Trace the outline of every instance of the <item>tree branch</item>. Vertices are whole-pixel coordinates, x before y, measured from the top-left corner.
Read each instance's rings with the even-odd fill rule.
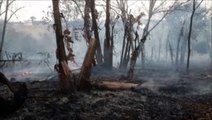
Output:
[[[13,16],[14,15],[20,10],[25,7],[21,7],[19,8],[14,11],[10,10],[12,13],[7,20],[7,24],[9,21]]]
[[[76,5],[81,14],[82,18],[84,18],[84,15],[81,9],[80,8],[80,7],[76,0],[72,0]]]
[[[199,7],[204,0],[201,0],[197,6],[194,8],[197,9]]]
[[[8,3],[8,8],[12,3],[16,0],[12,0],[12,1]],[[3,0],[0,2],[0,10],[3,2]],[[1,13],[0,12],[0,16],[6,12],[6,10]]]

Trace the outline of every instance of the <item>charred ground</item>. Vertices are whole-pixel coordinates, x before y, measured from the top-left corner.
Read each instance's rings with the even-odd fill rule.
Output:
[[[212,76],[211,72],[205,71],[193,71],[189,74],[186,74],[178,72],[174,72],[174,70],[166,69],[159,70],[150,68],[145,70],[137,70],[138,72],[135,80],[130,82],[140,83],[139,87],[135,88],[130,91],[124,90],[126,91],[119,90],[113,91],[105,90],[101,90],[94,88],[89,92],[77,92],[64,95],[58,92],[58,80],[52,80],[40,81],[26,82],[29,89],[29,97],[24,104],[22,108],[15,113],[5,118],[10,120],[25,119],[25,120],[32,119],[49,119],[56,120],[60,119],[87,120],[99,120],[101,119],[106,120],[110,119],[127,120],[136,120],[134,119],[144,120],[197,120],[201,119],[208,120],[212,119]],[[104,80],[115,81],[128,81],[123,79],[124,77],[120,77],[122,72],[113,72],[113,74],[101,71],[101,75],[94,71],[91,78],[93,82]],[[1,92],[5,97],[9,97],[7,89],[1,87]]]

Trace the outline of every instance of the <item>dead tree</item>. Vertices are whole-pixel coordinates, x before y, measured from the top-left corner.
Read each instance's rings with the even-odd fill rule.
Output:
[[[169,47],[170,56],[172,64],[173,66],[174,64],[174,56],[172,46],[170,42],[171,41],[168,41]]]
[[[91,71],[93,60],[97,46],[97,41],[95,39],[91,39],[89,45],[86,55],[84,59],[80,74],[80,83],[78,88],[79,90],[90,91],[91,87],[91,84],[89,79],[90,77]]]
[[[189,72],[190,59],[191,45],[191,36],[192,30],[193,20],[196,9],[200,6],[203,1],[204,0],[201,0],[197,6],[196,5],[197,0],[193,0],[192,2],[193,4],[192,9],[192,13],[190,19],[189,29],[188,38],[188,49],[187,64],[187,72]]]
[[[183,25],[181,28],[180,33],[178,37],[177,44],[176,56],[175,61],[176,68],[178,71],[179,63],[179,57],[180,43],[181,37],[183,36],[184,26],[185,22],[184,20]]]
[[[120,65],[119,67],[123,69],[123,68],[127,68],[128,63],[129,63],[131,51],[133,51],[136,47],[136,45],[138,41],[139,36],[137,32],[138,31],[134,32],[133,32],[134,30],[133,25],[136,23],[138,23],[138,27],[140,24],[140,18],[145,14],[141,13],[140,15],[135,18],[134,17],[132,14],[127,15],[127,17],[126,18],[122,18],[122,19],[124,23],[125,28],[124,35],[122,50],[121,56],[121,60]],[[135,34],[135,39],[133,35],[133,34]]]
[[[128,24],[129,26],[128,21],[128,16],[127,11],[128,13],[128,7],[127,0],[126,1],[124,0],[119,0],[119,1],[117,0],[118,8],[120,9],[121,13],[121,18],[123,23],[124,29],[124,34],[122,46],[122,50],[121,55],[120,64],[119,68],[121,69],[126,68],[129,60],[129,58],[127,58],[128,49],[129,43],[127,42],[130,42],[126,40],[128,35],[129,28]]]
[[[104,49],[104,62],[105,68],[110,69],[112,69],[112,65],[113,53],[112,49],[113,45],[112,47],[112,42],[110,30],[111,29],[110,24],[110,2],[112,1],[108,0],[106,2],[106,17],[105,26],[106,30],[105,34]]]
[[[96,55],[97,63],[100,64],[104,61],[102,61],[103,56],[102,58],[102,52],[100,42],[99,36],[98,27],[96,19],[98,18],[98,13],[96,9],[95,8],[95,0],[90,0],[90,6],[92,18],[92,24],[93,22],[92,28],[94,31],[94,35],[97,42],[97,48]]]
[[[86,0],[85,3],[86,1],[84,11],[84,19],[83,17],[84,21],[84,37],[86,40],[88,44],[89,42],[89,41],[91,38],[91,28],[92,26],[91,19],[90,15],[89,15],[91,11],[90,8],[90,0]]]
[[[144,44],[146,40],[149,33],[149,27],[150,21],[152,17],[153,13],[153,9],[156,2],[155,0],[151,0],[149,6],[149,14],[147,23],[143,31],[143,35],[139,42],[138,46],[135,49],[132,53],[132,55],[130,63],[130,67],[128,73],[128,77],[129,79],[133,79],[135,65],[137,60],[137,58],[140,53],[141,50],[142,56],[142,61],[144,65]]]
[[[144,55],[144,44],[150,32],[159,24],[160,24],[163,19],[171,12],[176,8],[182,5],[184,2],[180,4],[176,5],[179,2],[175,1],[172,5],[173,6],[170,6],[168,10],[165,11],[165,13],[159,21],[150,29],[149,30],[150,21],[152,17],[155,13],[156,12],[152,10],[157,10],[158,8],[159,7],[155,8],[154,8],[156,1],[157,0],[150,0],[149,9],[148,15],[149,15],[146,26],[145,27],[143,31],[143,34],[138,44],[138,45],[132,53],[132,56],[130,62],[130,67],[128,71],[128,79],[133,79],[134,72],[135,66],[138,56],[140,53],[141,51],[143,57]],[[144,64],[144,56],[142,61],[143,63],[142,65],[144,65]],[[164,2],[161,3],[164,4]]]
[[[209,52],[211,60],[211,64],[210,62],[211,67],[210,68],[212,72],[212,39],[208,39],[210,40],[210,52]],[[212,34],[211,33],[209,38],[212,38]],[[212,20],[212,16],[211,14],[211,18]],[[212,8],[211,7],[211,9],[212,9]],[[212,23],[211,24],[212,26]],[[212,28],[211,29],[212,31]]]
[[[130,51],[129,46],[129,41],[128,40],[130,39],[126,40],[126,37],[127,39],[129,29],[127,28],[130,27],[126,24],[123,26],[125,27],[124,31],[124,35],[122,47],[121,57],[120,64],[119,68],[123,69],[126,68],[129,60],[129,51],[130,53],[129,49]]]
[[[61,18],[61,14],[59,10],[59,0],[52,0],[53,6],[54,22],[55,20],[54,28],[56,36],[56,40],[57,46],[56,55],[59,63],[56,66],[55,64],[55,69],[57,70],[59,74],[59,78],[60,88],[62,92],[65,92],[72,91],[76,88],[74,88],[73,80],[73,76],[68,66],[67,58],[65,53],[65,49],[64,45],[63,38],[64,37],[62,31]]]

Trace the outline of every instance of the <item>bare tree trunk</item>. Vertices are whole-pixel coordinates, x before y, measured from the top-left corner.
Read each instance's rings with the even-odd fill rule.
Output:
[[[127,23],[128,21],[127,14],[128,8],[127,4],[127,0],[121,0],[119,1],[117,0],[117,5],[118,3],[119,8],[121,11],[121,18],[123,23],[124,29],[124,34],[122,46],[121,58],[120,62],[119,69],[124,69],[126,65],[126,55],[125,55],[127,51],[126,50],[128,42],[126,39],[128,35],[128,32],[127,34],[129,27]]]
[[[112,43],[110,32],[110,0],[107,0],[106,3],[106,23],[105,21],[106,34],[105,32],[106,37],[104,43],[104,62],[105,68],[110,69],[112,69],[112,51],[111,47],[112,49],[111,41]]]
[[[187,72],[189,72],[190,60],[191,45],[191,38],[192,28],[194,15],[196,10],[201,4],[204,0],[201,0],[196,6],[196,2],[198,1],[194,0],[193,1],[192,14],[191,13],[190,22],[189,28],[188,41],[188,49],[187,64]]]
[[[130,59],[130,55],[131,47],[133,48],[133,37],[132,33],[133,29],[133,24],[134,24],[132,20],[133,18],[131,14],[127,21],[123,20],[124,21],[126,22],[125,25],[126,23],[125,27],[125,31],[124,35],[125,34],[123,42],[124,42],[122,48],[122,53],[121,57],[122,57],[124,58],[121,58],[121,62],[120,67],[122,69],[126,69]],[[126,43],[126,47],[125,45]]]
[[[179,50],[181,37],[183,36],[184,27],[185,21],[183,23],[182,29],[181,27],[180,33],[178,37],[177,44],[176,57],[175,62],[176,68],[178,71],[179,63]]]
[[[154,47],[153,46],[151,50],[151,54],[150,59],[151,57],[151,62],[153,62],[154,51]]]
[[[7,19],[8,15],[9,1],[9,0],[6,1],[6,6],[5,15],[3,28],[1,41],[0,48],[0,59],[3,59],[3,50],[2,52],[3,48],[3,47],[5,36],[7,24],[7,21],[8,17]]]
[[[59,0],[52,0],[53,7],[54,17],[55,22],[54,27],[56,35],[57,51],[56,49],[57,58],[59,62],[59,63],[55,66],[59,74],[59,80],[60,78],[59,84],[60,82],[60,88],[62,92],[66,92],[75,90],[73,82],[73,77],[71,72],[68,66],[67,59],[65,52],[64,44],[63,39],[62,29],[61,20],[61,15],[59,9]]]
[[[168,44],[169,42],[169,38],[170,34],[169,33],[171,32],[168,32],[168,34],[166,40],[166,46],[165,51],[166,49],[165,57],[168,58],[168,54],[169,48]],[[170,60],[166,59],[168,63],[168,61]]]
[[[80,77],[80,81],[79,90],[88,91],[90,91],[91,87],[91,84],[89,80],[91,72],[92,64],[95,53],[97,46],[97,41],[95,39],[91,39],[89,44],[89,48],[88,49],[85,57],[84,60],[81,70]]]
[[[211,71],[212,69],[212,38],[211,41],[211,50],[210,54],[211,60]]]
[[[142,60],[142,67],[144,67],[145,59],[145,52],[144,54],[145,50],[144,52],[145,48],[144,50],[144,44],[146,40],[148,35],[149,35],[149,27],[151,18],[153,14],[153,9],[156,2],[155,0],[151,0],[150,2],[149,9],[149,14],[147,23],[143,31],[143,34],[141,39],[140,40],[138,45],[132,53],[132,56],[130,62],[130,67],[128,71],[128,79],[132,80],[133,78],[135,66],[138,56],[140,53],[141,50]]]
[[[150,21],[152,17],[153,13],[153,9],[155,5],[156,1],[157,0],[150,0],[149,9],[148,14],[149,14],[147,23],[143,31],[143,35],[142,36],[143,42],[140,44],[141,46],[140,45],[141,49],[140,47],[141,52],[141,56],[142,58],[141,57],[142,63],[142,68],[144,68],[145,64],[145,45],[144,44],[149,33],[148,34],[149,29]]]
[[[125,68],[123,69],[127,68],[127,65],[129,60],[128,55],[130,51],[130,42],[131,41],[127,40],[127,45],[126,43],[125,51],[122,64],[121,67],[122,65],[122,69]],[[129,36],[128,37],[129,39]]]
[[[169,46],[170,54],[172,65],[174,65],[174,59],[173,50],[170,42],[169,41]]]
[[[114,31],[115,25],[118,20],[118,18],[116,18],[116,21],[114,21],[111,27],[112,28],[111,31],[111,46],[110,50],[111,48],[110,52],[112,53],[110,53],[111,57],[110,58],[112,62],[111,63],[113,66],[113,55],[114,41]]]
[[[88,44],[89,42],[89,41],[91,38],[91,29],[92,25],[90,17],[89,13],[90,15],[90,0],[86,0],[85,3],[86,1],[84,11],[84,37],[86,40]]]
[[[95,8],[95,0],[89,0],[91,1],[90,5],[91,9],[92,20],[93,24],[94,35],[97,42],[97,54],[96,55],[97,59],[97,63],[100,64],[104,61],[102,61],[103,56],[102,58],[102,52],[100,42],[98,30],[98,27],[96,19],[97,15],[95,13],[97,12]]]
[[[196,1],[194,0],[193,1],[193,6],[192,13],[190,19],[189,31],[188,38],[188,50],[187,63],[187,72],[189,72],[190,58],[191,46],[190,48],[191,44],[191,35],[192,31],[193,19],[196,7],[195,9],[195,5]]]
[[[92,23],[90,15],[89,15],[91,11],[90,9],[91,1],[90,0],[86,0],[85,2],[84,15],[84,37],[86,40],[87,44],[91,43],[90,42],[90,40],[92,36],[91,37],[92,29]],[[93,64],[95,67],[96,63],[95,58],[93,58]]]
[[[122,69],[123,67],[124,56],[125,50],[126,40],[127,30],[127,26],[125,25],[123,26],[125,27],[124,30],[125,28],[123,41],[122,48],[121,57],[120,64],[119,68]]]
[[[186,39],[185,40],[185,36],[184,36],[181,46],[181,53],[180,60],[180,64],[182,67],[185,63],[185,59],[186,53],[187,43],[188,43]]]
[[[142,68],[146,67],[145,66],[145,45],[146,44],[142,43],[141,48],[140,52],[141,50],[141,56]],[[156,57],[155,56],[155,58],[156,58]]]
[[[137,46],[136,50],[133,51],[131,60],[130,65],[130,67],[128,73],[128,77],[131,81],[133,79],[134,71],[137,59],[137,58],[139,54],[139,49]]]
[[[177,47],[176,52],[175,65],[177,70],[178,70],[179,64],[179,52],[180,42],[181,38],[180,40],[181,36],[181,34],[180,34],[177,41]]]
[[[162,47],[161,39],[159,39],[159,43],[158,56],[158,61],[160,61],[161,57],[161,45]]]
[[[210,50],[211,50],[209,54],[210,54],[211,60],[211,72],[212,70],[212,39],[211,40],[211,45]],[[212,34],[211,33],[211,38],[212,38]],[[211,27],[211,29],[212,29],[212,28]]]

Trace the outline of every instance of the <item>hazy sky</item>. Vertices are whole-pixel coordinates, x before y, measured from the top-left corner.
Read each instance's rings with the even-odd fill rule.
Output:
[[[31,16],[34,16],[38,19],[36,20],[41,20],[44,15],[46,15],[41,11],[47,11],[48,6],[51,6],[52,4],[52,0],[18,0],[11,6],[14,10],[18,8],[23,7],[19,12],[17,12],[18,19],[15,17],[13,17],[12,21],[22,21],[29,20]],[[142,6],[140,2],[142,1],[138,0],[130,0],[131,4],[130,5],[134,4],[132,5],[134,6],[131,6],[134,11],[134,8],[141,8],[141,6]],[[205,4],[211,6],[211,4],[209,5],[209,2],[210,4],[212,0],[204,0],[208,2],[206,2],[201,5],[204,5]],[[144,1],[146,0],[142,0]]]
[[[50,0],[18,0],[12,5],[13,9],[19,8],[21,7],[25,7],[21,9],[17,14],[17,16],[20,18],[17,20],[17,18],[13,18],[13,20],[17,21],[21,21],[29,20],[31,16],[35,16],[39,21],[44,15],[45,14],[41,11],[45,10],[46,12],[47,7],[51,5],[52,5],[52,1]]]
[[[11,20],[13,21],[22,21],[29,20],[31,16],[35,16],[38,20],[42,19],[42,18],[45,14],[41,11],[47,11],[48,6],[52,6],[52,0],[18,0],[12,5],[13,9],[20,8],[20,7],[24,7],[24,8],[20,10],[17,14],[17,15],[19,18],[18,20],[15,17]],[[131,4],[135,4],[136,0],[132,0],[129,5],[131,6]]]

